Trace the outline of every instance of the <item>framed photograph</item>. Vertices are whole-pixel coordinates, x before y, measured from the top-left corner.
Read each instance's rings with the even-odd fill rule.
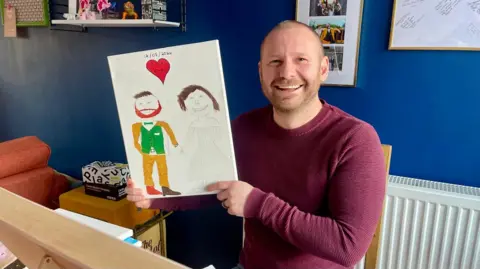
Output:
[[[341,86],[352,87],[356,86],[356,79],[361,23],[363,8],[363,0],[297,0],[296,13],[296,20],[310,26],[319,36],[323,44],[325,52],[330,61],[330,70],[328,78],[324,85],[329,86]]]

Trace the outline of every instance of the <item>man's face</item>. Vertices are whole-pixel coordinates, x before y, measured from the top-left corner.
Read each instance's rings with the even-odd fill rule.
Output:
[[[161,110],[161,106],[159,101],[156,97],[152,95],[148,95],[148,96],[141,97],[137,99],[136,98],[135,107],[135,111],[138,117],[143,118],[143,119],[152,118],[159,114]]]
[[[303,27],[297,26],[293,26],[272,32],[265,41],[259,66],[260,77],[263,91],[265,95],[276,109],[285,112],[296,110],[318,97],[318,93],[320,85],[327,77],[328,73],[328,60],[323,54],[318,37]]]

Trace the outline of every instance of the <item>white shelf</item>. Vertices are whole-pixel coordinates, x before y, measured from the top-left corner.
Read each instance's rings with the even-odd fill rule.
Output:
[[[104,20],[52,20],[52,25],[68,25],[88,27],[179,27],[181,23],[174,22],[153,20],[149,19],[139,19],[135,20],[131,19],[124,20],[120,19],[106,19]]]

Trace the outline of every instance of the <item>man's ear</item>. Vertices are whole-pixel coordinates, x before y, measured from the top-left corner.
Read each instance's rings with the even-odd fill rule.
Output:
[[[261,61],[259,61],[258,64],[258,70],[260,81],[262,77],[261,68]]]
[[[329,72],[329,60],[327,56],[323,56],[321,63],[320,70],[320,78],[322,82],[325,82],[327,80]]]

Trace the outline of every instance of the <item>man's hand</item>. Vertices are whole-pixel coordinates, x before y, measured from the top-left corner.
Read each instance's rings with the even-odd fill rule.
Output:
[[[183,147],[179,145],[177,145],[177,147],[179,150],[179,152],[183,154],[184,152]]]
[[[248,196],[252,192],[253,188],[250,184],[242,181],[221,181],[207,186],[207,191],[220,191],[217,195],[218,200],[222,201],[222,205],[227,209],[229,214],[241,217],[244,217],[244,209]]]
[[[136,188],[135,185],[134,181],[129,178],[127,182],[126,192],[127,194],[127,200],[131,201],[135,203],[136,207],[140,208],[144,208],[147,209],[151,207],[152,201],[151,199],[145,198],[145,194],[143,190],[144,189]]]

